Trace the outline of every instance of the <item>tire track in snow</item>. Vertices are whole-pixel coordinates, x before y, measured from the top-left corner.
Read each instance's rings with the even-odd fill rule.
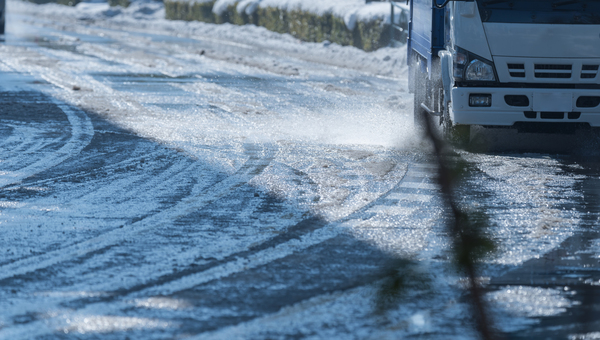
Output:
[[[127,173],[120,176],[112,174],[110,182],[101,180],[97,182],[87,182],[79,197],[70,201],[68,205],[75,206],[99,202],[98,205],[107,206],[114,204],[115,206],[122,205],[131,200],[139,200],[149,194],[151,195],[155,192],[163,192],[170,188],[174,188],[188,177],[187,174],[196,174],[205,169],[203,164],[191,161],[187,162],[176,162],[166,165],[156,164],[152,161],[144,162],[145,166],[145,172],[152,172],[138,175],[131,173]],[[107,173],[111,173],[128,167],[131,162],[127,162],[119,167],[111,167],[103,171]],[[143,207],[139,206],[135,208],[140,210],[141,216],[134,219],[140,220],[156,213],[152,211],[143,214]],[[81,174],[77,177],[83,177],[84,181],[89,174]],[[155,156],[162,155],[156,151]],[[153,157],[151,155],[142,158]]]
[[[131,224],[126,228],[119,228],[82,242],[37,256],[17,261],[0,267],[0,281],[50,267],[61,262],[72,260],[120,243],[144,231],[157,228],[171,223],[178,218],[199,210],[203,207],[225,196],[237,188],[245,184],[265,169],[274,158],[275,150],[253,146],[247,146],[250,158],[236,173],[202,190],[198,194],[183,200],[173,207],[164,211],[157,213]],[[266,156],[260,157],[256,156],[260,152]]]
[[[51,266],[56,263],[67,260],[72,257],[87,254],[119,242],[119,236],[124,233],[117,230],[81,243],[38,256],[17,261],[5,267],[1,267],[5,274],[0,276],[0,280]],[[272,158],[272,154],[262,166],[254,166],[259,163],[255,157],[251,155],[250,160],[234,175],[204,190],[199,194],[200,198],[189,199],[178,205],[184,207],[171,219],[175,219],[180,215],[184,215],[216,200],[226,195],[229,191],[247,183],[251,178],[245,176],[250,174],[255,175],[264,169]],[[73,77],[58,70],[52,69],[35,64],[24,67],[31,73],[37,73],[47,81],[70,92],[69,84],[73,83]],[[128,227],[131,231],[126,234],[134,234],[139,230],[145,230],[150,229],[145,224],[159,223],[165,212],[159,214],[145,217],[133,224],[134,228]],[[96,86],[106,95],[112,98],[116,95],[134,108],[140,108],[139,104],[132,99],[130,95],[118,93],[107,86]],[[43,59],[48,57],[28,49],[24,49],[21,53],[25,56],[36,57]],[[22,68],[15,59],[10,61],[14,68]],[[83,77],[97,85],[103,85],[87,77]],[[113,233],[115,237],[111,240],[107,240]],[[185,209],[186,204],[191,205],[189,209]]]
[[[339,235],[356,220],[360,220],[376,207],[382,204],[387,206],[399,197],[398,188],[407,188],[428,191],[436,193],[438,188],[427,181],[432,175],[426,170],[427,166],[411,164],[404,177],[396,185],[376,199],[345,217],[331,223],[315,218],[306,219],[292,227],[290,232],[266,242],[249,251],[233,254],[222,260],[215,263],[206,265],[195,273],[188,275],[176,275],[181,277],[161,285],[148,284],[148,289],[143,291],[144,295],[168,295],[186,289],[245,270],[257,267],[285,257],[297,252],[319,244]],[[422,194],[416,197],[415,202],[430,202],[422,198],[428,194]],[[415,182],[404,180],[408,178],[416,178]],[[409,197],[408,201],[414,201]]]
[[[39,138],[43,131],[32,126],[26,126],[26,124],[12,124],[12,133],[1,146],[1,150],[5,151],[1,155],[3,172],[17,170],[26,166],[24,163],[30,162],[30,157],[24,157],[24,155],[31,156],[43,148],[60,141],[60,138],[49,140],[46,138]]]
[[[165,165],[153,165],[150,161],[145,163],[144,172],[140,175],[125,173],[121,176],[110,176],[107,182],[104,177],[97,180],[86,178],[92,176],[86,172],[79,172],[73,176],[60,176],[64,177],[82,177],[85,181],[70,178],[78,182],[86,183],[75,188],[68,188],[71,199],[61,205],[68,207],[79,207],[74,211],[70,208],[55,212],[50,216],[36,216],[40,219],[89,219],[94,220],[108,217],[115,220],[114,226],[106,229],[97,229],[94,237],[111,230],[118,225],[127,227],[131,224],[149,217],[163,210],[173,206],[186,197],[176,199],[171,203],[163,205],[160,201],[154,205],[143,204],[148,195],[151,196],[156,193],[165,193],[185,182],[193,174],[203,173],[204,165],[190,160],[186,162],[176,162]],[[111,166],[94,170],[93,173],[99,173],[121,169],[125,169],[132,164],[138,164],[129,159],[118,166]],[[37,249],[36,254],[32,254],[0,264],[0,266],[18,261],[24,261],[28,259],[34,262],[46,249]],[[77,239],[65,240],[59,249],[53,244],[47,245],[54,251],[65,249],[84,238],[86,233]],[[164,154],[170,150],[161,150],[138,158],[156,157]],[[43,205],[45,200],[35,201],[35,205]],[[28,183],[27,186],[38,186],[43,183]],[[6,212],[4,218],[11,218],[10,212]],[[35,217],[27,216],[26,219],[34,219]],[[48,198],[52,203],[56,199]],[[51,182],[57,182],[54,178]],[[148,201],[152,202],[152,196]]]
[[[24,144],[22,153],[27,155],[24,163],[22,159],[21,152],[14,158],[9,161],[9,164],[26,163],[17,170],[7,171],[0,173],[0,188],[5,188],[10,185],[17,183],[27,178],[51,168],[80,153],[92,140],[94,133],[94,129],[90,118],[86,113],[71,106],[49,96],[48,95],[47,99],[61,110],[65,114],[70,126],[70,137],[61,148],[50,153],[42,153],[43,156],[30,163],[26,162],[38,151],[50,143],[44,145],[39,142],[29,141],[28,140],[37,138],[29,135]],[[38,73],[42,73],[45,68],[40,66],[34,67],[28,67],[27,70],[19,70],[18,61],[13,58],[1,58],[5,67],[17,73],[21,71],[33,74]],[[34,57],[38,55],[26,49],[18,48],[21,52],[26,51]],[[35,146],[27,146],[27,144],[32,144]],[[3,48],[1,52],[6,52]]]
[[[410,196],[404,201],[421,204],[428,204],[432,199],[424,199],[425,196],[431,197],[437,193],[437,189],[432,187],[428,180],[432,177],[427,165],[411,164],[403,178],[390,189],[376,199],[343,218],[333,222],[327,222],[321,219],[314,217],[303,220],[287,230],[285,234],[281,235],[255,246],[248,250],[232,254],[222,259],[154,279],[127,289],[123,289],[115,291],[107,297],[94,300],[102,304],[108,304],[112,301],[126,297],[131,298],[156,295],[168,295],[247,270],[257,268],[320,244],[342,234],[356,222],[361,220],[367,215],[372,215],[372,210],[380,205],[388,206],[395,203],[400,195],[399,190],[406,188],[425,192],[415,196],[414,200]],[[93,303],[84,308],[84,310],[97,308],[98,303]],[[103,306],[102,311],[110,310],[110,306]],[[412,214],[415,210],[400,210]]]
[[[411,206],[416,204],[425,209],[434,202],[434,198],[438,193],[437,188],[431,185],[432,174],[430,164],[409,164],[404,177],[389,190],[373,201],[340,220],[329,223],[317,218],[306,219],[291,228],[289,232],[257,246],[247,251],[233,254],[221,260],[215,261],[199,267],[169,275],[126,290],[115,291],[105,297],[93,299],[84,303],[85,307],[67,312],[66,320],[71,318],[70,314],[93,315],[119,315],[121,311],[133,307],[128,301],[138,298],[153,296],[166,296],[232,275],[257,268],[301,252],[341,235],[356,222],[362,220],[379,206],[399,205],[399,212],[414,214],[416,209],[402,209],[403,205]],[[10,334],[16,338],[32,334],[44,335],[57,330],[46,330],[37,322],[10,328]],[[417,193],[405,195],[404,191]],[[242,323],[250,323],[253,318]],[[320,295],[325,295],[330,292],[324,292]],[[397,203],[400,198],[403,203]],[[254,318],[266,316],[260,315]]]
[[[30,186],[36,186],[53,183],[78,177],[88,177],[103,173],[109,172],[113,171],[113,172],[125,169],[133,165],[139,164],[142,160],[154,158],[162,153],[160,150],[143,156],[132,157],[122,161],[105,165],[104,166],[59,176],[55,176],[33,181],[26,183]],[[8,187],[5,189],[12,189],[16,187]]]
[[[50,153],[43,153],[41,157],[29,164],[24,166],[17,170],[0,172],[0,189],[19,182],[29,177],[51,168],[80,153],[91,141],[94,134],[94,130],[90,119],[84,112],[74,109],[67,105],[52,99],[52,102],[64,112],[69,122],[71,129],[71,136],[67,142],[59,149]],[[23,151],[29,159],[41,146],[29,148]],[[20,162],[20,157],[18,157],[16,162]]]

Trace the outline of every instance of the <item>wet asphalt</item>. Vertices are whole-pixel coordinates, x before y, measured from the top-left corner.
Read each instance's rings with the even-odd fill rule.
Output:
[[[100,110],[75,105],[52,96],[56,84],[16,69],[4,71],[10,83],[0,95],[0,170],[4,176],[0,191],[0,226],[5,229],[0,238],[1,298],[7,308],[0,320],[0,335],[8,339],[183,338],[197,336],[201,338],[372,338],[401,336],[438,339],[463,336],[462,332],[439,326],[415,332],[406,322],[415,311],[429,308],[411,300],[407,305],[408,314],[381,319],[373,308],[352,309],[377,297],[373,295],[405,247],[414,259],[435,260],[434,270],[452,273],[444,230],[445,217],[435,184],[435,167],[427,153],[324,143],[295,151],[291,141],[235,143],[234,151],[222,145],[204,145],[213,154],[237,153],[228,172],[206,159],[161,142],[122,125]],[[458,153],[472,163],[461,191],[465,203],[480,202],[493,219],[512,208],[509,201],[501,201],[485,170],[491,158],[551,160],[557,178],[574,178],[574,196],[550,198],[543,203],[580,216],[576,228],[549,251],[515,265],[483,264],[482,274],[489,277],[486,291],[523,286],[559,290],[572,303],[562,314],[529,317],[531,323],[504,334],[508,339],[588,339],[580,335],[599,332],[600,284],[599,230],[600,206],[600,164],[596,150],[597,138],[587,132],[565,136],[520,134],[516,141],[510,132],[480,130],[473,139],[482,146],[475,151]],[[187,95],[178,85],[193,82],[193,77],[99,71],[91,74],[96,81],[141,97]],[[214,77],[206,81],[241,90],[260,87],[285,94],[285,81],[266,78]],[[82,50],[45,36],[38,30],[34,39],[28,34],[12,41],[19,45],[84,55]],[[294,203],[255,179],[274,180],[278,175],[299,189]],[[462,290],[454,288],[438,301],[423,292],[425,304],[457,299],[460,304],[468,299]],[[320,168],[302,166],[302,160],[286,163],[279,158],[284,149],[294,157],[305,152]],[[196,104],[163,101],[152,104],[172,114]],[[77,35],[87,43],[117,44],[108,38]],[[332,219],[328,208],[352,207],[348,213]],[[348,190],[340,200],[333,194],[344,185]],[[359,77],[352,91],[362,91],[365,83]],[[223,115],[222,105],[211,105],[211,112]],[[160,42],[191,43],[181,37]],[[320,211],[305,209],[307,204],[319,204]],[[331,169],[336,175],[318,183]],[[232,115],[231,120],[238,123],[246,118]],[[320,193],[312,196],[304,193],[304,189]],[[105,60],[106,65],[120,64],[113,60]],[[356,193],[368,186],[363,197]],[[355,203],[364,197],[366,204]]]

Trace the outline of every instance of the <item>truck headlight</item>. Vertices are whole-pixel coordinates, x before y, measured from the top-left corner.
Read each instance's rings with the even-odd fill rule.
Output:
[[[496,82],[495,70],[493,62],[487,60],[457,46],[452,50],[453,56],[453,74],[455,82],[471,81],[492,82]]]
[[[495,81],[496,79],[494,73],[493,66],[487,63],[477,59],[473,59],[468,65],[465,71],[465,80],[470,81]]]

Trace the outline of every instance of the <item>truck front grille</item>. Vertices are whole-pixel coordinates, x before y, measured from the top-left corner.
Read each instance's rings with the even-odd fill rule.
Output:
[[[571,78],[572,72],[572,65],[540,64],[535,64],[535,78],[543,78],[547,79],[551,78],[558,79],[566,79]]]
[[[511,77],[524,78],[525,78],[525,68],[524,64],[520,64],[508,63],[507,66]]]
[[[600,86],[600,63],[597,58],[575,58],[571,59],[561,58],[536,58],[514,57],[494,56],[494,62],[500,83],[524,83],[547,84],[564,84]]]
[[[598,73],[599,65],[582,65],[581,78],[584,79],[591,79],[596,77]]]

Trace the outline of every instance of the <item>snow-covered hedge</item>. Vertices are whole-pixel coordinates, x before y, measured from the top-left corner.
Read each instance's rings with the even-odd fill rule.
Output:
[[[390,4],[385,2],[375,2],[366,4],[364,0],[211,0],[164,0],[167,19],[176,20],[194,20],[212,23],[254,24],[279,33],[288,33],[304,41],[315,42],[329,41],[343,45],[351,45],[369,51],[388,45],[390,40]],[[408,20],[408,7],[396,11],[395,22],[406,28]]]

